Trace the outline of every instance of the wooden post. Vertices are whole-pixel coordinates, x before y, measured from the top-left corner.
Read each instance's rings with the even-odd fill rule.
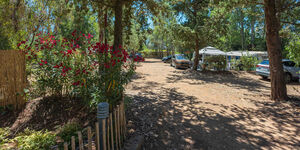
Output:
[[[75,136],[72,136],[71,139],[71,144],[72,150],[76,150],[75,140]]]
[[[88,134],[88,150],[92,150],[92,133],[91,128],[89,125],[87,129],[89,130],[87,130]]]
[[[100,150],[100,139],[99,130],[100,132],[99,128],[99,124],[97,121],[95,125],[96,129],[96,135],[95,133],[96,137],[96,150]]]
[[[118,147],[119,143],[118,140],[118,136],[117,132],[118,134],[117,129],[117,110],[114,110],[114,120],[115,134],[115,139],[116,143],[115,141],[116,145],[116,149],[119,150],[119,145]]]
[[[106,129],[107,135],[107,149],[110,150],[110,144],[111,146],[110,141],[110,121],[108,116],[107,121],[107,131]]]
[[[103,119],[102,121],[102,125],[103,125],[102,127],[102,131],[103,135],[102,133],[103,143],[103,150],[107,150],[106,139],[106,119]]]
[[[123,124],[124,128],[124,134],[123,132],[124,136],[123,134],[125,140],[126,138],[126,134],[127,130],[126,119],[125,107],[124,100],[123,102],[123,113],[122,111],[123,115],[123,120],[124,126]]]
[[[118,133],[118,139],[119,143],[118,146],[119,144],[119,149],[121,149],[121,144],[120,131],[120,107],[121,106],[117,105],[117,121],[116,119],[117,123]]]
[[[68,143],[66,142],[64,142],[64,150],[68,150]]]
[[[112,117],[113,115],[112,114],[114,113],[110,113],[109,119],[110,121],[109,120],[110,124],[111,136],[111,144],[112,150],[114,150],[114,140],[113,127],[113,121]]]
[[[121,102],[119,110],[119,117],[120,115],[119,119],[120,133],[121,143],[123,143],[123,136],[122,138],[123,132],[123,116],[122,109],[123,103]]]
[[[78,132],[78,136],[79,144],[79,150],[83,150],[84,148],[83,147],[83,143],[82,134],[79,130]]]

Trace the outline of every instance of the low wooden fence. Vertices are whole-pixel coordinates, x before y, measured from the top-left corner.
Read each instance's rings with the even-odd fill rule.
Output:
[[[26,85],[26,81],[25,62],[25,56],[22,52],[14,50],[0,50],[0,106],[3,106],[12,105],[16,108],[21,108],[25,103],[24,93],[24,89]]]
[[[79,149],[80,150],[87,150],[85,149],[92,150],[119,150],[123,147],[124,141],[126,137],[126,119],[125,115],[124,102],[120,102],[122,103],[119,105],[110,113],[108,118],[102,120],[102,122],[96,122],[94,131],[92,131],[92,127],[90,126],[87,127],[87,139],[83,138],[81,130],[77,132],[78,136],[78,142],[76,142],[75,137],[76,136],[72,136],[70,142],[64,142],[64,150],[69,150],[67,149],[75,150]],[[99,123],[102,123],[102,128],[99,128]],[[99,143],[103,143],[102,145]]]

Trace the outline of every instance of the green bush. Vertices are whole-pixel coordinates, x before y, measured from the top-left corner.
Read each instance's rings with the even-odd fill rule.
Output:
[[[52,35],[41,33],[34,36],[34,40],[22,41],[18,44],[18,48],[24,52],[26,56],[27,69],[28,75],[32,78],[31,87],[31,93],[37,93],[28,95],[44,95],[48,94],[62,97],[64,96],[81,98],[84,102],[94,108],[96,108],[97,103],[106,101],[113,107],[117,105],[121,99],[126,85],[130,81],[135,69],[135,61],[129,61],[129,56],[126,50],[122,46],[114,49],[113,47],[106,44],[98,43],[91,43],[91,39],[93,36],[89,34],[83,34],[75,30],[72,34],[71,38],[56,37]]]
[[[56,144],[56,135],[46,130],[47,131],[36,131],[27,129],[22,133],[17,136],[12,140],[17,143],[18,147],[18,149],[23,150],[37,150],[46,149],[50,149],[50,147]]]
[[[8,142],[7,136],[8,136],[10,132],[9,128],[0,128],[0,150],[2,146],[3,145]]]
[[[300,35],[293,35],[291,38],[291,40],[285,48],[285,51],[289,52],[288,53],[288,58],[293,61],[298,65],[300,65]]]
[[[241,63],[242,62],[238,59],[231,59],[230,63],[231,65],[230,64],[231,68],[232,69],[238,71],[242,69],[241,67],[240,69]]]
[[[56,135],[58,136],[65,141],[67,141],[65,142],[71,141],[71,137],[74,136],[76,137],[77,133],[77,131],[80,131],[81,129],[80,125],[77,123],[69,123],[63,126],[59,129],[59,133]]]
[[[208,65],[207,68],[210,69],[215,69],[219,71],[221,70],[225,70],[226,68],[226,63],[227,65],[226,58],[225,56],[218,55],[220,56],[208,56],[205,58],[205,62],[204,63]]]
[[[242,56],[240,59],[242,66],[244,71],[250,71],[254,70],[256,66],[258,63],[258,59],[256,57],[246,56]]]
[[[259,61],[256,57],[248,56],[241,56],[240,59],[232,59],[231,62],[231,68],[233,68],[235,70],[240,71],[238,70],[250,71],[254,70],[256,66],[259,62]]]

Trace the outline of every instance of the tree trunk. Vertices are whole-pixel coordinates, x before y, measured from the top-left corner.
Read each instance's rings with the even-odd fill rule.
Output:
[[[241,38],[242,50],[246,49],[245,48],[245,41],[244,26],[244,15],[242,9],[240,9],[240,16],[241,14],[240,18],[241,30],[240,29],[241,36]]]
[[[255,24],[256,18],[253,14],[251,17],[251,23],[250,21],[251,25],[251,49],[254,50],[255,46]],[[251,9],[252,13],[256,13],[255,8],[254,4],[253,6],[252,4]]]
[[[199,40],[197,36],[196,35],[195,44],[196,44],[195,47],[194,53],[195,52],[194,64],[192,69],[196,71],[198,67],[199,63]]]
[[[123,8],[123,4],[122,0],[116,0],[114,8],[115,13],[115,17],[114,34],[114,39],[113,50],[115,51],[119,49],[119,46],[122,46],[122,39],[123,35],[122,37],[123,29],[122,22]]]
[[[271,99],[277,101],[285,100],[289,97],[287,97],[287,92],[283,69],[282,60],[281,44],[279,36],[280,25],[279,18],[277,18],[276,13],[277,15],[275,0],[264,0],[265,4],[264,5],[265,12],[266,30],[266,37],[268,53],[270,67],[271,87]]]
[[[18,32],[19,28],[19,21],[18,23],[19,19],[19,15],[18,17],[19,14],[18,13],[21,2],[21,0],[17,0],[14,5],[13,13],[12,16],[13,24],[15,32]]]
[[[255,20],[256,19],[252,18],[251,23],[251,49],[253,50],[255,47],[255,42],[254,44],[255,40]]]

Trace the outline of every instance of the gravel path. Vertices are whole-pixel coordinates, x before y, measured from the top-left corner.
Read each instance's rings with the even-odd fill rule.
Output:
[[[139,65],[137,69],[137,74],[132,83],[129,84],[126,91],[127,96],[132,100],[127,110],[129,133],[130,136],[141,135],[145,135],[145,143],[143,148],[151,150],[182,149],[300,149],[300,88],[299,84],[288,85],[288,93],[294,100],[277,104],[269,99],[270,91],[270,82],[262,80],[257,76],[253,74],[244,72],[223,72],[219,73],[209,72],[204,73],[175,69],[157,59],[147,59],[147,61]]]

